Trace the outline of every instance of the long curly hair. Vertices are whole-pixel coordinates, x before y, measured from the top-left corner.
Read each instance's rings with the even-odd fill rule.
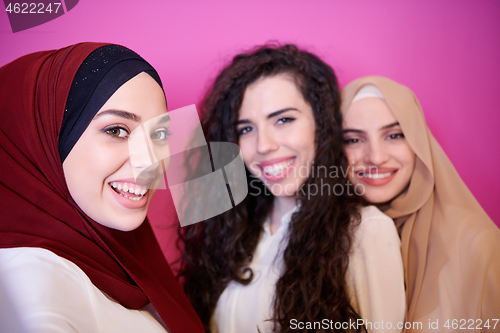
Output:
[[[359,316],[350,304],[345,278],[353,231],[360,219],[358,210],[359,198],[354,195],[311,194],[300,190],[297,201],[301,208],[293,214],[290,222],[288,243],[283,253],[284,267],[283,272],[276,285],[273,316],[270,320],[274,322],[275,329],[281,332],[291,332],[290,320],[305,321],[319,321],[325,318],[338,322],[357,320]],[[261,78],[282,74],[290,75],[312,109],[316,125],[314,166],[318,169],[335,167],[339,170],[347,170],[347,160],[343,152],[339,89],[334,70],[313,54],[300,50],[296,46],[268,44],[234,57],[233,62],[221,72],[207,93],[201,105],[203,129],[208,141],[238,143],[236,124],[240,107],[247,87]],[[249,267],[267,216],[272,212],[274,196],[266,191],[264,184],[251,175],[247,168],[247,180],[259,195],[249,194],[245,200],[231,210],[203,222],[185,227],[180,232],[185,247],[179,276],[184,279],[184,290],[198,313],[207,330],[219,297],[231,280],[248,286],[254,275]],[[335,177],[329,177],[324,173],[309,175],[303,186],[307,189],[313,186],[335,188],[347,189],[349,183],[342,171]]]

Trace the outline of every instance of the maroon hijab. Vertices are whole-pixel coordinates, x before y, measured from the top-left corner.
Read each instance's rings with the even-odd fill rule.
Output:
[[[77,70],[91,52],[107,44],[83,43],[57,50],[34,53],[20,58],[0,68],[0,244],[0,248],[35,247],[47,249],[79,266],[97,287],[125,307],[138,310],[151,302],[171,332],[203,332],[203,326],[172,273],[160,249],[147,220],[135,231],[125,232],[105,227],[92,220],[81,211],[71,197],[66,184],[58,148],[60,131],[68,95]]]

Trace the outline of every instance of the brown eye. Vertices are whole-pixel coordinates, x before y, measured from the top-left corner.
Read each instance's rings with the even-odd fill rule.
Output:
[[[128,137],[129,133],[127,130],[121,127],[115,126],[116,127],[112,127],[104,129],[104,132],[109,135],[116,138],[124,138]]]
[[[171,134],[170,130],[165,128],[162,128],[157,130],[150,135],[150,138],[153,140],[160,140],[162,141],[167,139]]]
[[[393,139],[404,138],[404,134],[402,133],[398,133],[394,134],[391,134],[389,137],[389,139]]]

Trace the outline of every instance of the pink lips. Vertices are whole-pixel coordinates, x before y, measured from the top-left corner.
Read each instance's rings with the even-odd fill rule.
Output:
[[[382,186],[387,184],[392,181],[396,174],[399,169],[397,168],[365,168],[367,169],[355,171],[357,178],[368,185],[375,186]],[[368,174],[374,175],[391,174],[382,178],[370,178],[365,176]]]
[[[139,209],[144,208],[147,204],[150,191],[149,190],[144,194],[140,200],[136,201],[130,199],[123,196],[124,191],[116,189],[111,186],[111,183],[126,183],[132,185],[136,185],[144,188],[146,186],[142,185],[136,184],[134,178],[115,180],[108,183],[109,189],[116,200],[120,204],[126,208],[131,209]],[[135,195],[130,193],[130,197],[135,197]]]
[[[277,158],[265,161],[259,163],[259,167],[262,172],[262,176],[267,180],[271,182],[276,182],[280,181],[288,176],[288,175],[293,168],[291,167],[295,165],[296,160],[295,160],[287,167],[283,170],[274,175],[267,174],[264,170],[267,167],[275,165],[285,161],[289,161],[297,157],[295,156],[289,156],[287,157]]]
[[[281,162],[290,160],[296,157],[294,156],[289,156],[287,157],[277,158],[261,162],[259,162],[259,166],[263,167],[262,168],[262,169],[267,166],[269,166],[280,163]]]

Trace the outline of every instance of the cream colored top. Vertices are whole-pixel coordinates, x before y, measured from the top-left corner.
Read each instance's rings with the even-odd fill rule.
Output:
[[[150,304],[141,310],[130,310],[109,298],[96,287],[78,266],[46,249],[38,248],[8,248],[0,250],[0,283],[7,299],[3,298],[1,302],[5,304],[14,311],[17,316],[16,322],[21,326],[22,332],[53,333],[62,332],[119,333],[146,332],[157,333],[166,332],[156,311]],[[0,332],[6,331],[9,327],[2,327],[13,323],[2,323],[0,325]]]
[[[400,249],[400,240],[394,222],[374,206],[368,206],[361,210],[361,222],[355,232],[353,246],[346,278],[353,306],[364,320],[369,332],[402,332],[397,327],[403,325],[405,312],[405,296],[403,267]],[[275,234],[271,235],[268,224],[264,224],[264,230],[250,266],[254,273],[254,278],[250,284],[245,286],[233,281],[228,286],[221,295],[211,322],[211,331],[220,333],[271,332],[274,324],[265,320],[271,318],[275,285],[279,277],[283,264],[282,255],[277,255],[285,249],[288,225],[295,208],[283,216],[281,224]],[[290,323],[292,328],[299,330],[306,328],[307,323]],[[318,322],[323,323],[323,319],[331,325],[328,318],[319,318]],[[393,329],[383,329],[391,326]]]

